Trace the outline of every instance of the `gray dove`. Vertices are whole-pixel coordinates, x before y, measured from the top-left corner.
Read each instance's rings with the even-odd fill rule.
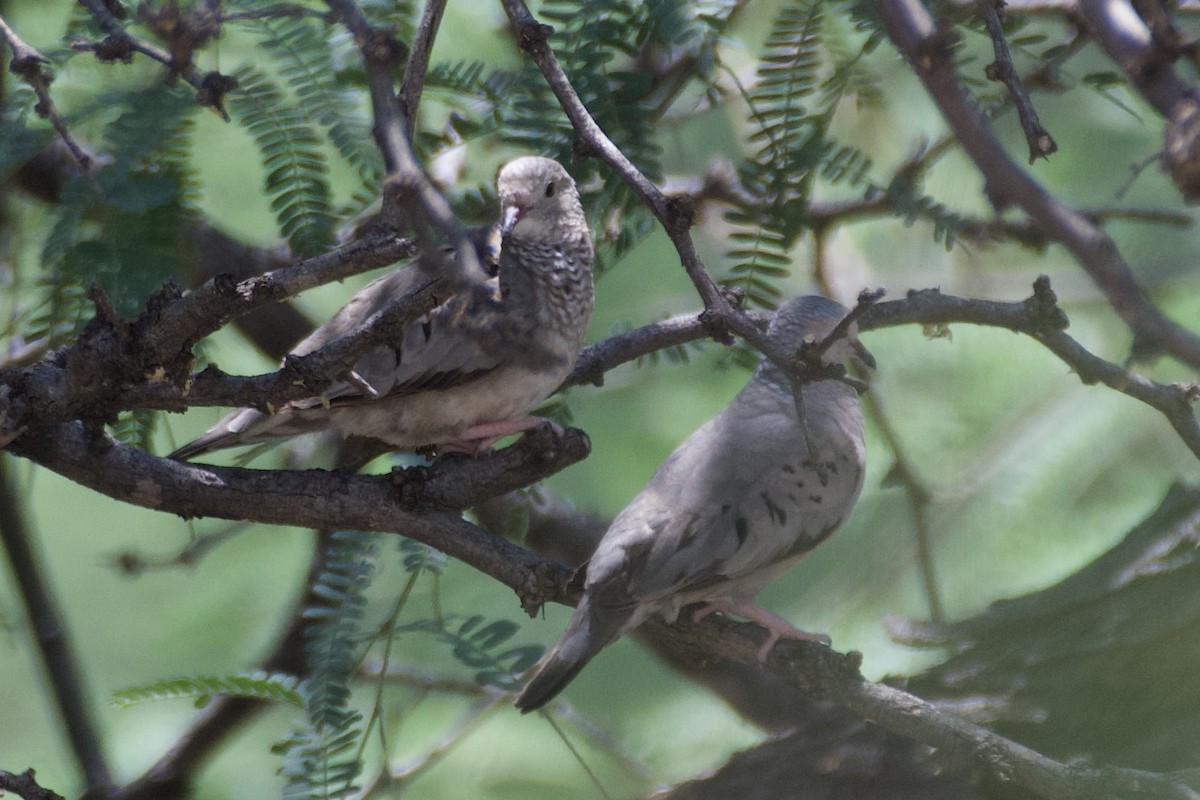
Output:
[[[558,694],[601,649],[657,612],[673,623],[683,605],[702,602],[693,619],[718,611],[750,619],[766,627],[769,634],[757,655],[762,662],[779,637],[829,642],[828,638],[798,630],[781,617],[752,604],[759,591],[830,535],[848,515],[862,487],[865,452],[862,415],[856,391],[845,383],[829,379],[803,384],[799,405],[791,381],[773,362],[763,357],[752,379],[726,408],[691,435],[664,462],[646,486],[614,520],[587,563],[583,595],[565,631],[515,702],[524,713],[541,707]],[[843,306],[820,296],[793,298],[779,309],[767,332],[780,346],[796,352],[806,337],[825,337],[847,313]],[[823,355],[827,363],[844,363],[854,355],[873,367],[874,361],[858,341],[853,324],[846,336],[834,342]],[[804,409],[804,422],[799,421],[798,405]]]
[[[397,347],[377,347],[358,360],[351,373],[319,396],[291,402],[269,414],[250,408],[233,411],[200,437],[168,456],[182,460],[222,448],[333,428],[340,432],[380,440],[396,450],[433,445],[480,454],[500,438],[550,421],[525,415],[559,385],[573,368],[593,307],[593,248],[575,182],[560,164],[548,158],[529,156],[510,161],[498,172],[497,189],[502,210],[497,274],[474,281],[406,328]],[[292,354],[308,354],[344,335],[414,287],[423,277],[414,269],[399,269],[363,287],[336,315],[297,345]]]

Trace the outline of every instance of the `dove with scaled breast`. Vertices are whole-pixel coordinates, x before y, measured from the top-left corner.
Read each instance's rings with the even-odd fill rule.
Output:
[[[745,617],[767,628],[768,635],[758,654],[761,662],[779,638],[828,641],[828,637],[799,630],[779,616],[752,603],[759,591],[828,537],[847,518],[862,488],[865,459],[863,419],[856,390],[833,378],[803,383],[798,404],[793,384],[777,365],[764,357],[749,383],[719,414],[696,431],[668,457],[641,492],[617,515],[585,567],[584,593],[562,637],[541,662],[515,702],[524,713],[538,709],[555,697],[600,650],[656,613],[673,622],[684,605],[703,603],[693,614],[694,620],[715,612]],[[812,295],[786,302],[775,315],[767,333],[780,347],[795,353],[808,336],[822,339],[848,312],[840,303]],[[873,367],[873,359],[858,341],[853,324],[845,336],[833,342],[823,356],[827,363],[844,363],[856,357]]]
[[[576,185],[564,168],[552,159],[527,155],[506,163],[497,174],[497,190],[501,206],[500,246],[495,277],[471,282],[406,328],[398,345],[377,347],[364,355],[350,373],[319,396],[289,402],[270,414],[250,408],[233,411],[197,439],[168,456],[182,461],[219,449],[329,429],[377,440],[397,450],[434,446],[475,453],[486,452],[498,438],[551,422],[527,414],[561,384],[574,366],[593,307],[593,247]],[[414,287],[423,277],[414,269],[400,269],[365,286],[333,317],[293,349],[295,356],[310,353],[341,337]]]

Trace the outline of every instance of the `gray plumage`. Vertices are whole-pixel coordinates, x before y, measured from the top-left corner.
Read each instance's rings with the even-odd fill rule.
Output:
[[[759,653],[762,661],[778,638],[828,639],[797,630],[781,618],[752,604],[757,592],[832,533],[848,515],[862,487],[865,453],[862,415],[855,389],[834,379],[807,383],[801,389],[806,422],[800,425],[792,382],[765,357],[744,389],[719,414],[696,431],[672,453],[633,501],[616,517],[587,564],[583,596],[564,633],[515,702],[522,711],[536,710],[555,696],[605,646],[656,613],[673,622],[683,605],[704,601],[697,618],[713,611],[737,614],[765,625],[771,633]],[[767,333],[782,345],[796,351],[806,336],[824,337],[847,312],[832,300],[813,296],[790,300],[776,314]],[[873,364],[852,330],[826,350],[825,361],[840,364],[856,355]]]
[[[291,402],[271,414],[248,408],[230,413],[202,436],[171,454],[170,458],[185,459],[218,449],[332,428],[350,434],[377,439],[398,450],[446,444],[459,449],[485,449],[499,436],[529,429],[543,420],[524,416],[559,385],[575,364],[593,306],[593,247],[575,183],[559,163],[543,157],[522,157],[507,163],[497,175],[497,189],[501,205],[501,238],[496,275],[480,278],[407,327],[398,346],[376,348],[362,357],[348,376],[330,387],[323,395]],[[308,354],[347,333],[412,288],[423,277],[411,268],[392,272],[363,288],[332,318],[294,348],[293,354]]]

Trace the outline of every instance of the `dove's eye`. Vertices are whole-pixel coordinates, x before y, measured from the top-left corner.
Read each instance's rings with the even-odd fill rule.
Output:
[[[551,198],[555,195],[556,189],[556,183],[551,182],[546,185],[544,194],[546,198]]]

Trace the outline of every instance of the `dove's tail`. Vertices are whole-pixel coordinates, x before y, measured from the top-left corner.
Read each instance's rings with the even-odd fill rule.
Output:
[[[628,617],[594,612],[590,608],[589,598],[585,596],[580,602],[564,634],[538,668],[532,679],[528,682],[515,702],[516,707],[525,713],[539,709],[559,694],[597,653],[621,634]]]
[[[173,460],[185,461],[195,456],[221,449],[265,441],[274,437],[302,431],[292,431],[288,425],[279,424],[285,422],[282,415],[270,416],[254,409],[247,408],[234,411],[223,418],[203,435],[172,452],[166,457]]]

